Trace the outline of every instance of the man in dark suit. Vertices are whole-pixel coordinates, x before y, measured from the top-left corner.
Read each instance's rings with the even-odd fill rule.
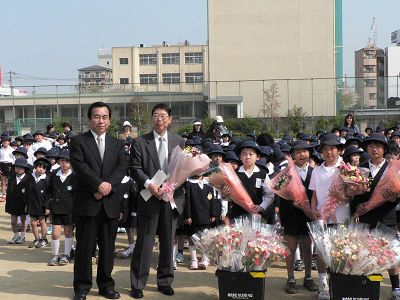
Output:
[[[134,139],[132,146],[129,165],[133,179],[138,183],[139,189],[148,188],[152,196],[146,201],[140,196],[138,200],[138,214],[137,239],[131,262],[131,297],[136,298],[142,298],[144,288],[147,282],[150,268],[155,235],[157,230],[160,245],[159,250],[159,258],[157,272],[157,280],[158,290],[165,295],[173,295],[174,291],[171,285],[174,277],[173,258],[172,251],[178,213],[182,214],[183,210],[184,198],[183,188],[178,188],[173,195],[177,207],[172,209],[171,204],[163,200],[159,193],[159,187],[149,181],[159,169],[167,173],[168,156],[172,153],[173,148],[178,145],[183,146],[184,142],[182,138],[168,132],[168,127],[172,120],[171,110],[165,103],[155,105],[152,112],[152,121],[153,131],[147,134]]]
[[[106,135],[107,130],[110,125],[111,111],[108,105],[102,102],[95,102],[88,108],[88,121],[90,130],[80,135],[73,137],[70,144],[70,154],[72,167],[77,176],[77,184],[75,190],[74,213],[76,217],[76,238],[77,242],[74,266],[74,284],[75,300],[81,300],[86,299],[86,295],[92,287],[92,265],[91,260],[97,241],[99,248],[99,258],[96,281],[99,288],[99,294],[109,299],[117,299],[121,296],[114,289],[115,283],[111,276],[114,263],[114,246],[120,214],[120,202],[122,198],[118,192],[118,187],[126,173],[129,157],[125,154],[123,142],[113,137]]]

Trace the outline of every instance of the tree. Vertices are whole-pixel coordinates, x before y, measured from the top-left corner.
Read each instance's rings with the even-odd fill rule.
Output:
[[[340,115],[336,115],[333,120],[333,126],[340,129],[344,124],[345,118],[346,115],[344,114],[338,114]]]
[[[348,110],[360,105],[360,96],[356,93],[350,88],[345,85],[342,90],[341,100],[340,107],[341,110]]]
[[[295,133],[299,132],[300,130],[304,128],[303,124],[305,119],[308,115],[307,114],[303,109],[302,107],[297,107],[299,106],[295,105],[290,109],[289,109],[286,116],[286,120],[288,124],[289,129]]]
[[[263,120],[263,128],[266,129],[267,127],[267,117],[271,118],[270,119],[270,124],[269,128],[271,131],[277,121],[275,120],[279,115],[279,109],[280,105],[279,100],[280,94],[278,93],[279,89],[278,85],[276,82],[272,82],[269,88],[264,90],[263,104],[261,109]]]
[[[132,125],[137,127],[138,128],[138,132],[142,132],[148,129],[150,125],[150,121],[151,117],[149,112],[148,112],[146,99],[138,92],[136,92],[136,93],[130,102],[130,115],[132,119]]]
[[[323,130],[327,131],[328,129],[329,120],[325,118],[321,117],[320,117],[315,124],[315,127],[314,127],[316,131],[319,130]]]

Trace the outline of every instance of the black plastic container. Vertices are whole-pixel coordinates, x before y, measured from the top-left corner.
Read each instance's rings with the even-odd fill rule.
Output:
[[[378,274],[374,275],[366,276],[350,275],[346,275],[338,273],[330,273],[329,279],[330,299],[333,300],[344,300],[342,299],[351,300],[356,299],[375,300],[379,300],[380,288],[380,283],[382,280],[382,276]]]
[[[219,297],[220,300],[264,300],[265,292],[265,278],[266,280],[265,272],[232,272],[221,270],[216,270],[216,276],[218,277]]]

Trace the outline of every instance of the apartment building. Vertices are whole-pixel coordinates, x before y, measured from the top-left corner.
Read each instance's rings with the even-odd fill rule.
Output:
[[[81,87],[88,86],[93,86],[104,85],[112,83],[112,69],[110,68],[105,67],[97,65],[92,66],[79,69],[78,68],[79,74],[79,84]]]
[[[356,92],[360,98],[361,103],[359,104],[364,108],[385,108],[385,71],[386,57],[383,49],[377,48],[375,44],[371,44],[355,52],[355,86]]]

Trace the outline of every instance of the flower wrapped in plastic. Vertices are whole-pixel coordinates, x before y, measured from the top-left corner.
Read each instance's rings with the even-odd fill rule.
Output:
[[[210,161],[209,157],[193,147],[180,148],[180,146],[176,146],[173,150],[170,156],[168,166],[168,176],[166,180],[162,185],[159,191],[162,196],[164,201],[171,203],[172,208],[176,208],[173,196],[175,189],[177,188],[185,182],[187,178],[196,175],[201,175],[208,170]]]
[[[390,201],[394,201],[397,199],[392,196],[396,193],[398,198],[400,194],[400,160],[393,160],[389,162],[386,171],[381,178],[373,191],[369,201],[362,203],[355,214],[356,218],[365,213],[379,206],[385,202]]]
[[[242,271],[248,272],[251,271],[265,271],[268,266],[278,261],[282,260],[288,255],[288,251],[282,241],[282,237],[276,234],[275,226],[260,223],[260,219],[248,218],[235,219],[231,226],[222,226],[215,229],[201,232],[192,236],[195,246],[211,258],[211,263],[217,264],[219,269],[228,270],[233,272]]]
[[[353,166],[348,163],[343,163],[336,168],[334,176],[328,192],[329,193],[329,197],[325,204],[321,207],[319,211],[323,220],[327,220],[332,217],[333,223],[337,223],[335,211],[342,204],[347,203],[351,200],[353,196],[363,194],[369,191],[370,185],[370,178],[368,178],[369,170],[366,168],[360,168],[356,166]]]
[[[400,243],[397,238],[396,235],[386,230],[382,230],[378,227],[369,232],[368,225],[360,223],[341,224],[334,228],[321,225],[323,221],[316,222],[308,223],[311,235],[314,241],[320,255],[327,265],[332,273],[339,273],[347,275],[363,275],[378,274],[392,267],[400,262]]]
[[[222,190],[226,184],[230,188],[229,198],[249,213],[251,214],[254,204],[247,191],[243,185],[241,181],[232,167],[230,163],[222,163],[219,167],[219,171],[212,173],[208,180],[217,190]]]
[[[288,157],[288,166],[280,172],[272,179],[267,183],[270,190],[282,198],[287,200],[291,200],[295,206],[303,210],[304,213],[309,217],[311,217],[311,211],[310,202],[307,195],[306,190],[299,175],[297,171],[294,163],[292,159]]]

